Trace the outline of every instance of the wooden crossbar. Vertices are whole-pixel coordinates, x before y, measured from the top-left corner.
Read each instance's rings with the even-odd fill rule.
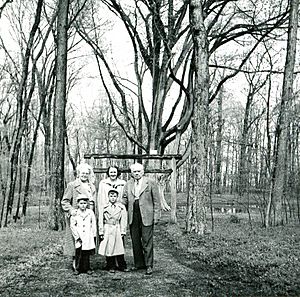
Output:
[[[176,164],[176,160],[181,160],[183,155],[175,154],[158,155],[146,154],[100,154],[92,153],[90,154],[84,154],[84,159],[90,159],[94,163],[93,161],[97,159],[118,159],[125,160],[123,159],[134,160],[159,160],[163,161],[164,160],[169,161],[169,169],[161,169],[145,168],[145,173],[166,173],[171,174],[170,186],[171,188],[171,210],[170,221],[175,224],[177,220],[176,215],[177,202],[176,183],[177,177]],[[96,167],[93,169],[95,173],[107,173],[107,168]],[[119,172],[125,173],[129,173],[131,169],[127,168],[122,168]]]
[[[155,155],[143,154],[98,154],[92,153],[94,154],[84,154],[84,159],[106,159],[104,158],[111,159],[150,159],[165,160],[169,160],[173,159],[180,160],[182,157],[182,155],[178,154]]]
[[[174,171],[171,169],[154,169],[148,168],[150,169],[145,168],[144,172],[147,173],[159,173],[170,174]],[[93,168],[94,173],[105,173],[107,172],[107,168],[99,168],[95,167],[97,168]],[[122,173],[129,173],[131,172],[130,169],[126,168],[119,168],[119,171]]]

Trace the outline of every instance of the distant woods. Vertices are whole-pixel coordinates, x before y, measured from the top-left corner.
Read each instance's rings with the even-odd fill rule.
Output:
[[[26,221],[29,206],[49,205],[48,224],[51,229],[60,230],[63,226],[60,203],[65,183],[75,177],[75,167],[82,161],[85,153],[143,154],[155,151],[159,154],[182,154],[182,158],[177,164],[178,177],[177,190],[187,194],[186,231],[202,234],[206,233],[208,212],[223,205],[234,205],[250,213],[251,208],[256,207],[264,227],[300,221],[299,179],[300,175],[298,69],[299,62],[297,34],[299,1],[199,1],[156,1],[36,0],[32,1],[3,1],[0,5],[0,151],[0,226],[4,227],[20,219]]]

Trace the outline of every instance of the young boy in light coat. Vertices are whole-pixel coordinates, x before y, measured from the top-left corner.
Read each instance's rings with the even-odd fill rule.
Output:
[[[127,213],[125,207],[121,202],[117,202],[119,193],[117,189],[111,188],[108,192],[109,203],[105,207],[104,205],[103,211],[99,213],[99,234],[101,242],[100,241],[99,251],[98,251],[100,255],[106,256],[106,269],[113,273],[117,269],[121,271],[128,271],[126,263],[124,256],[124,236],[126,235],[127,221]]]
[[[70,226],[75,243],[75,270],[74,274],[85,273],[92,274],[90,266],[90,255],[95,253],[96,222],[96,220],[93,210],[86,208],[88,207],[89,197],[83,194],[77,195],[77,207],[76,214],[71,216],[70,221]]]

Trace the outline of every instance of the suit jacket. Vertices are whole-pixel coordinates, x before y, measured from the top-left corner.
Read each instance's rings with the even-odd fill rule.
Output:
[[[152,225],[159,220],[160,212],[160,196],[158,188],[156,182],[151,179],[147,177],[143,176],[141,187],[140,186],[139,203],[140,209],[143,225],[148,226]],[[126,206],[128,213],[128,224],[131,226],[133,218],[133,205],[135,200],[134,189],[134,179],[130,179],[125,185],[123,192],[123,198],[122,203]]]

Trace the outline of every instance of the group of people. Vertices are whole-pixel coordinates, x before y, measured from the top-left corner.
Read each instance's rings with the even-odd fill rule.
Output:
[[[92,178],[93,170],[89,164],[80,164],[77,169],[77,179],[68,184],[62,199],[61,204],[66,220],[66,229],[64,249],[64,254],[73,257],[73,266],[74,274],[84,273],[91,274],[90,255],[97,253],[106,257],[106,269],[113,273],[117,270],[124,271],[146,269],[145,275],[151,275],[153,271],[153,233],[154,225],[158,222],[160,213],[160,193],[156,182],[144,175],[144,166],[139,163],[135,163],[130,166],[131,178],[128,182],[120,178],[120,172],[117,166],[110,166],[107,171],[107,178],[100,181],[97,194]],[[128,269],[125,257],[124,239],[128,226],[132,242],[134,266]]]

